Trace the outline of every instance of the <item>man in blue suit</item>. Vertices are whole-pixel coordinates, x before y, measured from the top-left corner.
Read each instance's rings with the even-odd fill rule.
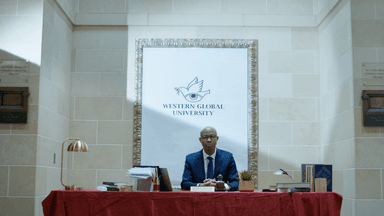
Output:
[[[223,181],[226,183],[225,186],[227,190],[238,190],[238,182],[239,184],[236,165],[232,153],[216,148],[216,145],[219,138],[214,127],[206,127],[201,131],[199,139],[203,147],[203,149],[197,152],[187,155],[186,158],[183,176],[181,184],[182,189],[189,190],[191,186],[216,186],[216,178],[220,173],[223,177]]]

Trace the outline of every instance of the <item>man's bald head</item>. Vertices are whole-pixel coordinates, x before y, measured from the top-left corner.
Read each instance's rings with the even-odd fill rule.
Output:
[[[203,133],[208,132],[213,132],[216,136],[217,134],[217,132],[215,128],[210,126],[208,126],[204,128],[200,133],[200,137],[204,136],[203,135]]]
[[[206,127],[201,131],[199,140],[201,143],[204,149],[205,153],[209,154],[207,155],[211,155],[215,152],[217,141],[220,138],[217,136],[217,132],[215,128],[209,126],[207,127]]]

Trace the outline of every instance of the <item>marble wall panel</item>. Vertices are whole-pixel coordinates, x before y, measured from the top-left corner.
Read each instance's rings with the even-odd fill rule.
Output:
[[[126,73],[122,72],[123,73],[100,73],[100,80],[99,95],[102,96],[125,96],[127,90],[126,86],[127,80]]]
[[[36,165],[40,166],[49,167],[54,167],[60,169],[61,165],[61,157],[62,143],[64,140],[59,141],[55,141],[51,139],[43,137],[44,136],[38,136],[37,142]],[[66,143],[66,147],[70,143]],[[66,166],[63,167],[66,168]]]
[[[348,216],[355,215],[355,200],[353,199],[349,199],[343,198],[343,204],[342,204],[340,216]]]
[[[50,192],[48,191],[46,191],[47,181],[47,167],[36,167],[35,181],[33,182],[36,182],[35,187],[35,196],[43,196]]]
[[[0,200],[0,206],[2,206],[2,212],[6,215],[29,215],[34,214],[35,200],[35,198],[19,197],[1,197]]]
[[[313,51],[271,51],[269,54],[269,73],[303,73],[310,74],[315,72],[315,57]]]
[[[133,139],[133,122],[131,121],[99,121],[98,124],[98,144],[131,144]]]
[[[376,7],[375,9],[375,0],[367,0],[363,1],[355,0],[351,0],[351,14],[353,19],[359,18],[358,19],[364,18],[373,19],[375,18]]]
[[[70,121],[70,129],[69,136],[72,137],[79,138],[84,142],[88,144],[97,144],[98,121]]]
[[[318,97],[320,94],[320,82],[319,75],[317,74],[293,74],[292,77],[292,96],[295,97]]]
[[[0,174],[1,172],[0,179],[0,196],[7,196],[8,190],[8,182],[9,170],[9,166],[0,166]]]
[[[77,166],[73,168],[82,170],[87,169],[121,169],[122,165],[122,149],[123,149],[121,145],[89,145],[89,151],[87,152],[74,155],[74,164]],[[95,181],[97,179],[93,178]]]
[[[353,82],[353,78],[341,83],[341,85],[335,89],[335,99],[336,113],[338,114],[352,107],[353,103],[351,100],[353,99],[353,88],[352,84]]]
[[[75,119],[80,120],[122,120],[122,97],[77,97],[75,103]]]
[[[384,45],[384,37],[381,36],[384,34],[384,20],[374,19],[353,19],[352,22],[353,47],[383,47]],[[366,33],[369,32],[369,34]]]
[[[303,1],[299,0],[290,0],[286,1],[282,0],[267,0],[268,9],[267,10],[268,14],[279,14],[300,15],[311,15],[314,13],[313,10],[313,1],[307,0]]]
[[[35,189],[36,167],[32,166],[11,166],[10,168],[9,183],[9,196],[34,196],[35,194]]]
[[[128,97],[124,97],[123,100],[123,120],[133,120],[133,112],[134,104],[133,100],[128,99]]]
[[[73,48],[76,49],[99,49],[100,47],[100,29],[99,27],[89,26],[76,26],[74,27],[73,38]]]
[[[126,13],[126,0],[83,0],[79,1],[79,13],[86,13],[97,14],[110,13],[108,14],[117,13]]]
[[[267,121],[268,121],[268,99],[266,98],[259,98],[259,120],[260,122]]]
[[[376,12],[376,18],[384,18],[384,2],[380,0],[375,0]]]
[[[380,169],[356,169],[356,199],[381,199],[381,190],[378,189],[381,188],[381,178]]]
[[[355,109],[351,108],[346,111],[342,113],[341,113],[342,131],[342,139],[349,139],[355,137],[354,121],[354,110]]]
[[[316,112],[315,114],[316,106],[316,100],[313,98],[269,98],[269,119],[276,121],[316,121]]]
[[[320,122],[292,122],[292,144],[295,145],[320,145],[321,137]]]
[[[1,155],[0,160],[0,164],[5,165],[36,165],[36,149],[37,135],[0,135],[0,153]]]
[[[343,140],[339,142],[333,143],[328,145],[324,145],[324,148],[323,152],[324,154],[323,158],[323,162],[327,164],[333,164],[333,169],[337,170],[338,169],[347,169],[356,168],[355,149],[355,140],[353,139],[346,139],[348,140]]]
[[[69,94],[70,92],[71,80],[71,76],[70,65],[64,64],[61,62],[60,58],[53,57],[52,60],[52,64],[51,81],[55,88],[59,88],[63,91]],[[69,58],[68,61],[70,61]]]
[[[11,125],[9,124],[0,124],[0,134],[11,134]]]
[[[292,28],[291,32],[292,44],[292,49],[295,50],[318,50],[319,48],[319,33],[317,28]]]
[[[267,12],[267,4],[266,0],[220,0],[220,13],[223,14],[266,14]]]
[[[122,158],[122,169],[129,169],[133,167],[133,156],[132,158],[133,152],[133,145],[123,145],[122,147],[123,151]]]
[[[85,189],[96,189],[98,185],[96,185],[96,170],[86,169],[87,170],[82,169],[78,170],[69,169],[68,172],[68,176],[67,185],[75,185],[75,187],[82,187]],[[80,178],[78,177],[81,176]]]
[[[182,14],[177,13],[173,14],[149,14],[148,19],[148,25],[161,26],[165,26],[163,25],[170,26],[243,26],[243,19],[242,15],[232,14],[225,15],[223,14],[219,15],[207,14]]]
[[[76,59],[76,72],[120,72],[124,71],[124,61],[127,59],[124,59],[124,50],[77,50]]]
[[[260,143],[259,147],[258,158],[258,170],[261,171],[265,171],[269,170],[269,146],[267,145],[261,145]]]
[[[384,157],[383,159],[384,152],[384,148],[383,144],[384,142],[384,138],[380,137],[381,138],[356,138],[356,167],[359,168],[384,168]]]
[[[215,14],[219,13],[220,5],[220,0],[208,0],[210,1],[202,0],[177,0],[172,2],[172,12],[178,14],[186,14],[190,13],[199,14]]]
[[[351,199],[355,199],[356,195],[356,186],[355,181],[356,183],[355,176],[355,170],[353,169],[344,169],[342,170],[334,170],[332,180],[333,180],[332,191],[340,194],[344,197],[342,198]]]
[[[343,126],[342,122],[342,118],[341,115],[336,115],[330,118],[329,119],[328,125],[330,132],[330,142],[332,143],[334,142],[338,142],[342,140],[343,138],[343,130],[342,126]]]
[[[267,73],[269,74],[259,74],[259,94],[263,96],[263,97],[274,98],[288,98],[292,97],[292,86],[293,82],[292,81],[292,75],[290,74],[273,74]]]
[[[0,10],[0,15],[16,15],[17,11],[17,1],[9,0],[0,0],[1,5]]]
[[[100,48],[103,49],[127,49],[128,47],[128,36],[127,31],[128,33],[128,27],[112,27],[110,28],[103,28],[100,32]]]
[[[156,0],[143,0],[139,1],[135,0],[127,0],[126,9],[126,11],[130,14],[163,14],[172,13],[172,8],[173,8],[172,4],[172,0],[164,0],[160,1]]]
[[[382,200],[356,200],[355,205],[355,215],[359,215],[374,216],[382,214],[382,213],[384,210],[384,201]]]
[[[61,181],[60,178],[61,172],[60,168],[47,168],[47,178],[46,191],[49,192],[53,190],[58,190],[63,189],[65,188],[61,185]],[[67,178],[67,173],[66,171],[64,175],[63,173],[63,183],[66,184],[68,183]]]
[[[291,122],[260,122],[259,125],[259,132],[260,136],[259,139],[260,145],[291,145],[292,136],[291,131]]]
[[[41,106],[40,105],[39,112],[39,123],[38,127],[39,135],[40,135],[59,141],[61,141],[68,137],[69,131],[69,121],[68,119]]]
[[[241,27],[196,27],[196,37],[198,38],[211,39],[218,39],[216,38],[225,39],[242,39],[243,37],[243,28]]]
[[[71,96],[98,96],[99,92],[100,84],[100,74],[98,73],[72,73],[71,76],[72,81],[71,82]]]

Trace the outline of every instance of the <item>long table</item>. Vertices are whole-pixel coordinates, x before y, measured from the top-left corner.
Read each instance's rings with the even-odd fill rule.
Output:
[[[94,190],[82,191],[75,191],[53,190],[42,203],[44,214],[46,216],[62,216],[66,215],[75,216],[111,216],[125,215],[144,216],[168,216],[172,215],[191,216],[215,215],[224,216],[244,215],[281,216],[339,216],[343,197],[337,193],[325,192],[307,192],[303,193],[297,192],[293,193],[261,192],[191,192],[187,191],[173,192],[111,192],[113,191],[103,192]]]

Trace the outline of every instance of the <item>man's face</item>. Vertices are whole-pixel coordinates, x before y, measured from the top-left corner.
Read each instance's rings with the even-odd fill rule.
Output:
[[[208,129],[204,129],[202,133],[201,132],[201,136],[199,139],[202,145],[205,152],[209,155],[213,154],[215,150],[216,145],[219,138],[217,135],[216,131],[209,128]]]

